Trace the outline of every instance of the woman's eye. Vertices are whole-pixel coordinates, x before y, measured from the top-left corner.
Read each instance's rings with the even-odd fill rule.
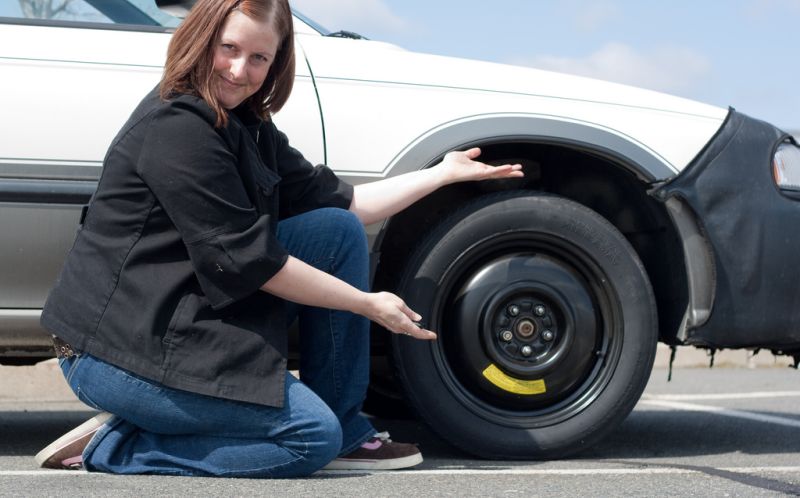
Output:
[[[233,45],[229,44],[221,44],[222,48],[227,51],[232,51],[236,48]]]

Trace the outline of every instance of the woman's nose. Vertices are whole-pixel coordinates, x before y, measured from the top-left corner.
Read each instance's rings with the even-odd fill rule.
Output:
[[[244,74],[246,63],[245,59],[242,57],[239,57],[231,59],[229,71],[235,78],[239,78]]]

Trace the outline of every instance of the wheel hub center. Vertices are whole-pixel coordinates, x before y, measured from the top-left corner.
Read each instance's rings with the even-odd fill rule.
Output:
[[[494,361],[507,372],[523,377],[538,375],[552,368],[557,357],[562,356],[569,347],[570,342],[566,334],[567,322],[564,320],[566,305],[558,296],[547,288],[536,283],[522,282],[510,288],[502,288],[483,304],[487,318],[484,326],[487,331],[484,339],[486,350]]]
[[[517,324],[515,329],[517,334],[520,338],[527,339],[531,337],[535,334],[536,330],[536,324],[532,320],[528,319],[521,319]]]

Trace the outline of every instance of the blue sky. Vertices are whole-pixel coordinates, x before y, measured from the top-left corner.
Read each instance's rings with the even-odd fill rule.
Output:
[[[498,0],[491,2],[466,0],[290,0],[293,6],[331,30],[350,29],[371,38],[395,43],[408,49],[438,54],[531,66],[573,73],[645,87],[725,107],[732,105],[740,111],[771,122],[789,131],[800,131],[800,33],[800,0],[676,0],[658,2],[643,0]]]

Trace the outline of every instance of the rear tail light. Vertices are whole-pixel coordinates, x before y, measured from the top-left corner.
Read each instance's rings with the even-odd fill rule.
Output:
[[[800,147],[790,142],[784,142],[778,148],[773,159],[773,172],[776,183],[782,190],[800,191]]]

